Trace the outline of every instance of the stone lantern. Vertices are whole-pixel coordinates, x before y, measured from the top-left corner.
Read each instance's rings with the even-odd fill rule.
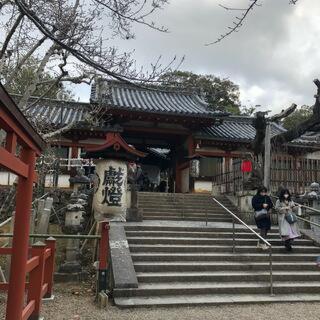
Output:
[[[82,169],[78,169],[75,177],[70,178],[70,182],[73,186],[74,190],[71,196],[70,202],[67,206],[65,213],[65,222],[63,228],[64,234],[79,234],[83,230],[83,226],[84,216],[86,212],[86,208],[85,208],[88,204],[88,195],[83,193],[86,186],[90,184],[90,180],[84,175],[84,171]],[[66,258],[64,263],[60,266],[58,274],[61,276],[65,275],[68,279],[72,274],[75,277],[71,277],[74,280],[78,279],[80,274],[82,270],[79,255],[80,243],[79,239],[68,239],[66,249]]]
[[[94,159],[96,166],[94,186],[93,207],[96,221],[101,221],[105,220],[114,221],[126,221],[127,209],[128,209],[127,200],[127,162],[137,160],[138,158],[145,157],[146,154],[137,150],[130,146],[124,141],[119,132],[110,132],[106,134],[105,143],[99,146],[91,147],[86,150],[86,157]]]
[[[310,186],[310,191],[306,196],[305,198],[307,198],[311,204],[311,206],[315,209],[320,210],[320,187],[319,183],[315,182],[313,182]],[[308,213],[310,217],[310,222],[314,222],[315,223],[320,224],[320,217],[319,213],[309,210]],[[311,229],[317,237],[318,239],[320,236],[320,228],[311,224],[310,225]]]

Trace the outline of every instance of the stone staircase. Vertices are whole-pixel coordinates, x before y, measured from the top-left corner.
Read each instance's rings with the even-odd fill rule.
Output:
[[[138,208],[143,211],[143,219],[148,220],[195,221],[205,221],[208,216],[208,221],[215,222],[230,222],[231,220],[230,216],[225,214],[225,211],[212,200],[212,196],[207,194],[182,194],[162,193],[138,192]],[[218,200],[222,202],[226,206],[235,212],[237,212],[237,210],[228,199],[224,197],[220,197]]]
[[[120,307],[195,305],[208,305],[232,303],[256,303],[310,301],[320,301],[320,270],[316,265],[316,259],[320,253],[320,249],[314,245],[311,240],[303,239],[296,240],[292,252],[286,252],[279,238],[278,231],[274,228],[268,238],[273,247],[273,264],[274,296],[270,296],[270,285],[269,254],[256,248],[257,238],[241,225],[236,225],[236,253],[232,252],[233,232],[228,214],[223,212],[212,204],[214,210],[210,210],[210,221],[207,227],[203,220],[204,216],[202,210],[209,197],[204,195],[198,196],[187,195],[184,204],[167,196],[162,196],[156,199],[156,195],[149,198],[143,194],[139,194],[139,202],[144,208],[145,219],[150,219],[140,223],[126,223],[125,230],[131,256],[138,281],[138,288],[114,288],[114,303]],[[180,216],[181,210],[180,206],[184,206],[185,213],[188,207],[192,206],[191,215]],[[227,206],[229,202],[225,199],[219,199]],[[167,210],[160,211],[164,206]],[[173,205],[169,206],[170,200]]]

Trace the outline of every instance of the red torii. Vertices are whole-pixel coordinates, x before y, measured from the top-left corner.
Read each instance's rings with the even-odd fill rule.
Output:
[[[7,252],[12,254],[10,272],[10,277],[8,289],[8,296],[6,316],[6,320],[14,320],[27,319],[31,316],[35,316],[34,311],[39,308],[37,299],[33,300],[24,307],[26,284],[26,273],[32,271],[32,266],[36,266],[36,257],[28,261],[28,251],[30,220],[30,214],[32,199],[33,182],[36,180],[35,165],[36,158],[45,147],[45,143],[26,119],[2,85],[0,83],[0,128],[6,132],[5,147],[0,147],[0,166],[19,176],[18,181],[16,197],[16,214],[15,216],[12,249],[6,248]],[[16,155],[17,145],[21,147],[19,155]],[[46,253],[46,260],[52,253],[49,249]],[[42,284],[41,278],[38,282]]]

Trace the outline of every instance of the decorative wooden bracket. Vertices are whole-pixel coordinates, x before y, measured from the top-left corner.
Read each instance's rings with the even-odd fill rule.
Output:
[[[106,140],[104,144],[93,146],[88,147],[86,151],[91,152],[101,151],[112,148],[117,152],[122,148],[123,149],[130,154],[132,154],[139,157],[145,157],[147,154],[143,152],[137,150],[132,147],[126,143],[119,133],[115,132],[110,132],[106,134]]]

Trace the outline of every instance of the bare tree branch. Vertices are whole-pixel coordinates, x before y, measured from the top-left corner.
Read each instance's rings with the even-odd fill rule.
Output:
[[[2,59],[7,49],[9,43],[14,33],[22,20],[24,16],[24,15],[20,13],[17,18],[9,32],[7,36],[6,37],[0,52],[0,60]]]
[[[115,72],[110,70],[100,63],[97,62],[90,58],[88,54],[80,51],[75,48],[64,42],[58,37],[50,31],[39,17],[26,5],[24,1],[20,0],[15,0],[15,2],[19,8],[19,10],[29,18],[37,28],[40,32],[46,36],[61,47],[69,52],[73,56],[81,62],[113,78],[121,81],[127,83],[132,83],[132,81],[148,82],[152,81],[149,79],[144,79],[131,76],[124,75],[123,72]],[[153,68],[153,72],[155,72],[156,68]],[[172,62],[176,60],[175,57]]]
[[[240,17],[236,16],[236,22],[233,22],[233,26],[232,27],[228,27],[229,31],[223,34],[216,40],[214,42],[208,43],[205,45],[207,46],[221,42],[224,39],[233,33],[238,31],[243,25],[243,23],[248,15],[255,6],[257,6],[257,4],[258,0],[251,0],[251,4],[245,9],[241,11],[244,11],[242,15]],[[231,10],[229,7],[228,10]]]
[[[243,25],[249,14],[256,6],[262,6],[257,2],[260,0],[249,0],[249,4],[248,4],[247,8],[238,8],[230,7],[223,5],[219,4],[220,7],[228,11],[239,11],[243,12],[242,15],[238,16],[235,17],[235,21],[233,21],[233,25],[228,27],[228,31],[223,34],[220,35],[215,41],[205,44],[205,46],[216,44],[220,42],[232,34],[239,31],[239,30]],[[289,4],[291,4],[295,5],[298,1],[299,0],[289,0]]]
[[[74,126],[76,123],[76,121],[74,121],[65,126],[56,130],[43,135],[42,134],[43,139],[47,140],[54,137],[55,136],[62,134],[62,133],[67,131],[74,127]]]
[[[39,18],[31,11],[28,8],[24,2],[19,0],[15,0],[15,2],[19,8],[21,12],[22,12],[34,23],[38,30],[57,44],[69,52],[80,61],[87,64],[108,75],[118,80],[128,83],[131,83],[128,79],[108,70],[99,64],[87,57],[77,50],[67,45],[56,37],[55,35],[48,30]]]
[[[317,94],[315,95],[316,101],[313,107],[313,113],[311,117],[294,128],[272,138],[272,142],[277,144],[281,144],[289,142],[298,138],[308,131],[312,130],[314,127],[320,124],[320,81],[317,79],[315,79],[314,82],[317,87]]]
[[[10,74],[6,82],[6,84],[10,85],[17,73],[26,62],[32,55],[44,42],[47,38],[46,36],[43,36],[35,45],[31,47],[31,48],[22,58],[17,64],[15,68]]]
[[[278,122],[284,118],[288,117],[291,114],[296,110],[297,106],[297,105],[293,103],[289,108],[285,109],[284,109],[278,114],[271,116],[270,119],[271,122]]]
[[[21,110],[25,109],[27,104],[27,102],[34,91],[36,90],[37,84],[39,82],[40,76],[43,72],[44,69],[50,58],[55,51],[58,47],[57,44],[54,43],[47,51],[40,64],[38,68],[35,76],[35,80],[30,85],[25,92],[18,105]]]
[[[155,7],[147,13],[141,16],[135,17],[139,10],[140,12],[146,3],[146,1],[144,1],[144,2],[140,8],[140,9],[133,14],[129,15],[124,14],[118,9],[120,8],[114,9],[111,5],[107,4],[109,3],[108,1],[100,0],[93,0],[96,2],[101,5],[105,7],[116,15],[122,19],[128,20],[136,23],[145,25],[151,28],[161,32],[165,32],[169,31],[165,28],[163,27],[157,27],[154,23],[150,23],[144,20],[144,17],[153,13],[156,7]]]

